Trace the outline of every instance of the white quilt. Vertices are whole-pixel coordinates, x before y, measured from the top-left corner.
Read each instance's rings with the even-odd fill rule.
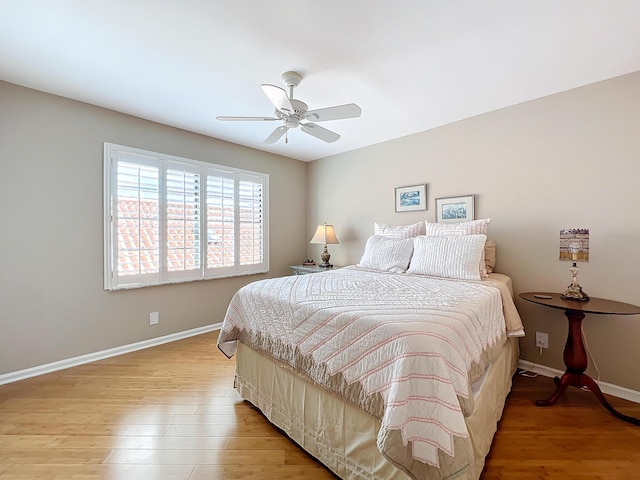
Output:
[[[377,447],[393,462],[393,449],[386,443],[388,430],[400,430],[404,445],[411,444],[413,459],[438,467],[438,449],[453,456],[453,437],[469,437],[463,416],[472,408],[471,383],[491,361],[492,348],[506,340],[505,318],[503,314],[503,299],[499,289],[490,281],[466,281],[441,279],[414,275],[376,272],[356,267],[349,267],[330,272],[257,281],[240,289],[232,299],[219,336],[218,346],[230,358],[235,352],[238,339],[250,344],[260,338],[260,347],[281,361],[296,365],[300,356],[312,360],[311,364],[322,368],[307,368],[306,374],[321,385],[327,383],[327,375],[341,374],[348,384],[358,382],[367,395],[380,394],[384,404]]]

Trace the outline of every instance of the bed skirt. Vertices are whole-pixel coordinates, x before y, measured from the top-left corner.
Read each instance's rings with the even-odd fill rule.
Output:
[[[285,364],[264,355],[239,342],[236,360],[236,386],[241,396],[257,407],[266,417],[306,451],[344,480],[411,480],[410,476],[390,462],[381,454],[376,445],[380,421],[311,381]],[[443,458],[439,469],[425,465],[425,478],[434,479],[478,480],[480,476],[503,410],[506,397],[509,392],[519,353],[518,338],[509,338],[488,371],[476,395],[474,412],[465,419],[472,442],[474,454],[473,462],[457,462],[455,458]]]

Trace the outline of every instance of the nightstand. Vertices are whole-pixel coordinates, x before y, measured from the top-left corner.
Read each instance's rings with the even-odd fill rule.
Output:
[[[323,268],[316,265],[294,265],[290,267],[294,275],[303,275],[307,274],[324,272],[329,271],[336,270],[342,267],[336,266],[329,268]]]
[[[581,325],[586,313],[606,315],[640,315],[640,307],[625,303],[604,299],[591,297],[588,301],[563,300],[560,293],[534,292],[529,292],[518,295],[524,300],[544,306],[563,310],[568,320],[568,334],[563,355],[566,371],[560,378],[555,377],[556,389],[549,399],[536,401],[536,406],[549,406],[556,402],[570,385],[578,388],[587,387],[607,410],[621,420],[640,426],[640,420],[623,414],[614,409],[608,402],[602,393],[597,383],[589,376],[584,373],[589,363],[582,336],[582,329]]]

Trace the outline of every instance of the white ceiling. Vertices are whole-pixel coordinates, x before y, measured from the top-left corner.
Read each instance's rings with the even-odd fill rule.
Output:
[[[640,0],[395,0],[294,0],[0,0],[0,79],[266,151],[308,161],[386,141],[543,96],[640,70]],[[265,147],[262,143],[278,124],[274,122],[219,122],[217,115],[273,116],[273,107],[259,86],[264,82],[282,86],[280,74],[288,70],[299,71],[304,79],[294,94],[313,109],[354,102],[363,109],[361,118],[321,123],[343,137],[329,145],[296,129],[289,134],[289,141]]]

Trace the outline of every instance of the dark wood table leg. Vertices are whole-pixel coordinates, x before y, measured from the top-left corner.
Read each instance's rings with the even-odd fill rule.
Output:
[[[556,389],[552,396],[547,399],[543,400],[538,400],[535,402],[537,406],[549,406],[555,403],[562,395],[566,390],[569,385],[574,385],[575,381],[574,376],[577,375],[565,371],[561,378],[555,377],[556,385]]]
[[[563,355],[564,362],[567,369],[560,379],[556,381],[556,390],[549,399],[536,401],[536,406],[549,406],[556,402],[562,395],[569,385],[576,386],[580,383],[579,378],[587,368],[588,361],[582,338],[581,327],[581,323],[585,316],[584,313],[578,311],[566,310],[565,314],[568,319],[569,325],[569,329]]]
[[[564,362],[567,368],[562,377],[556,380],[556,390],[548,399],[535,401],[537,406],[548,406],[554,404],[562,395],[566,390],[568,386],[573,386],[578,388],[587,387],[596,397],[605,408],[616,417],[624,421],[640,426],[640,420],[629,416],[624,415],[613,408],[605,398],[596,382],[590,377],[584,373],[588,364],[588,359],[582,337],[581,323],[585,316],[582,312],[571,310],[566,310],[565,314],[568,319],[569,325],[568,334],[563,356]]]
[[[640,427],[640,420],[636,418],[622,414],[613,408],[606,399],[600,389],[596,382],[590,377],[586,375],[582,375],[581,381],[582,385],[587,387],[596,397],[605,408],[616,417],[622,420],[633,424]]]

